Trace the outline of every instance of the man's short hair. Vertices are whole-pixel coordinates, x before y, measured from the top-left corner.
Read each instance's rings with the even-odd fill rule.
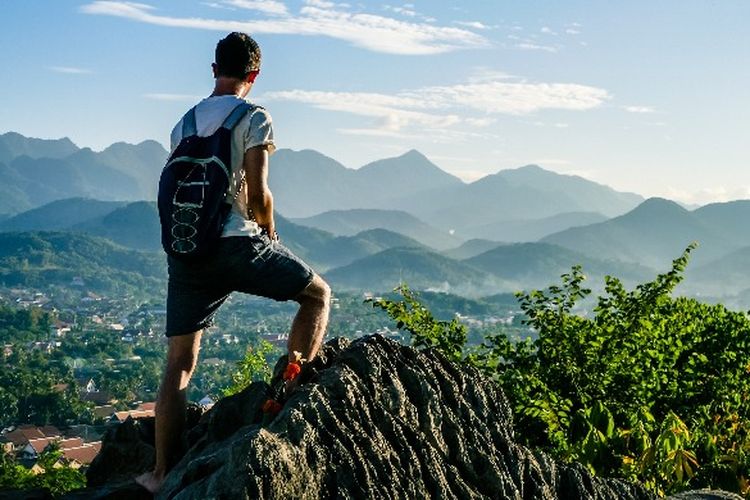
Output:
[[[221,76],[241,79],[246,77],[250,72],[259,71],[261,60],[261,52],[257,42],[245,33],[233,32],[218,42],[215,52],[215,61],[217,68],[217,76]]]

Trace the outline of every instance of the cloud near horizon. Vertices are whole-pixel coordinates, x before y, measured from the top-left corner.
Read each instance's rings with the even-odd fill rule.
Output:
[[[108,15],[160,26],[223,31],[241,31],[253,34],[275,34],[324,36],[345,41],[357,47],[377,52],[404,55],[426,55],[489,46],[489,42],[485,37],[463,28],[436,26],[427,22],[405,21],[379,15],[348,11],[346,5],[319,0],[306,0],[298,15],[289,14],[284,3],[273,0],[225,0],[219,4],[247,10],[254,10],[271,16],[267,19],[239,20],[227,20],[172,16],[159,14],[154,7],[146,4],[122,1],[98,0],[79,7],[81,12],[94,15]]]

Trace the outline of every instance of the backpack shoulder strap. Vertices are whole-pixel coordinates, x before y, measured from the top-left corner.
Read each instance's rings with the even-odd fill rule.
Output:
[[[183,116],[182,131],[182,138],[193,136],[197,134],[196,120],[195,115],[195,107],[193,107]]]
[[[232,130],[239,122],[249,110],[257,107],[252,105],[249,103],[245,102],[237,105],[231,113],[227,117],[222,124],[221,127],[230,130]]]

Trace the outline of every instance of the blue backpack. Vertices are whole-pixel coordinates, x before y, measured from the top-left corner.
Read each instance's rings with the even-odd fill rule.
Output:
[[[232,206],[240,190],[231,197],[229,189],[232,177],[231,163],[232,147],[232,130],[253,106],[247,103],[240,103],[229,115],[215,133],[206,137],[198,137],[195,119],[195,108],[191,108],[183,118],[182,139],[168,159],[160,177],[158,196],[158,207],[161,226],[162,246],[167,254],[182,260],[196,259],[210,254],[218,242]]]

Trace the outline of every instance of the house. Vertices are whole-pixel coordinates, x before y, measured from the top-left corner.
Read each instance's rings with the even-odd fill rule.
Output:
[[[56,438],[60,437],[61,433],[55,426],[47,426],[39,427],[31,425],[21,425],[10,431],[3,434],[0,438],[0,443],[2,443],[2,448],[9,452],[17,452],[26,448],[32,440],[38,440],[48,438]]]
[[[96,405],[107,405],[112,403],[116,401],[113,396],[109,393],[105,391],[92,391],[92,392],[81,393],[81,400],[84,401],[92,402]]]
[[[143,410],[130,410],[128,411],[123,411],[115,412],[112,416],[108,421],[110,423],[121,423],[125,422],[129,418],[136,419],[154,417],[155,413],[152,409],[151,411]]]
[[[92,393],[97,391],[96,385],[92,377],[83,376],[85,377],[77,377],[76,381],[80,389],[80,393]]]
[[[86,467],[92,462],[99,452],[101,448],[101,441],[86,443],[79,446],[66,447],[61,449],[64,460],[66,461],[68,466],[75,468]]]
[[[98,420],[101,419],[106,420],[110,418],[116,411],[114,406],[110,404],[103,405],[96,405],[93,409],[93,414],[94,418]]]

